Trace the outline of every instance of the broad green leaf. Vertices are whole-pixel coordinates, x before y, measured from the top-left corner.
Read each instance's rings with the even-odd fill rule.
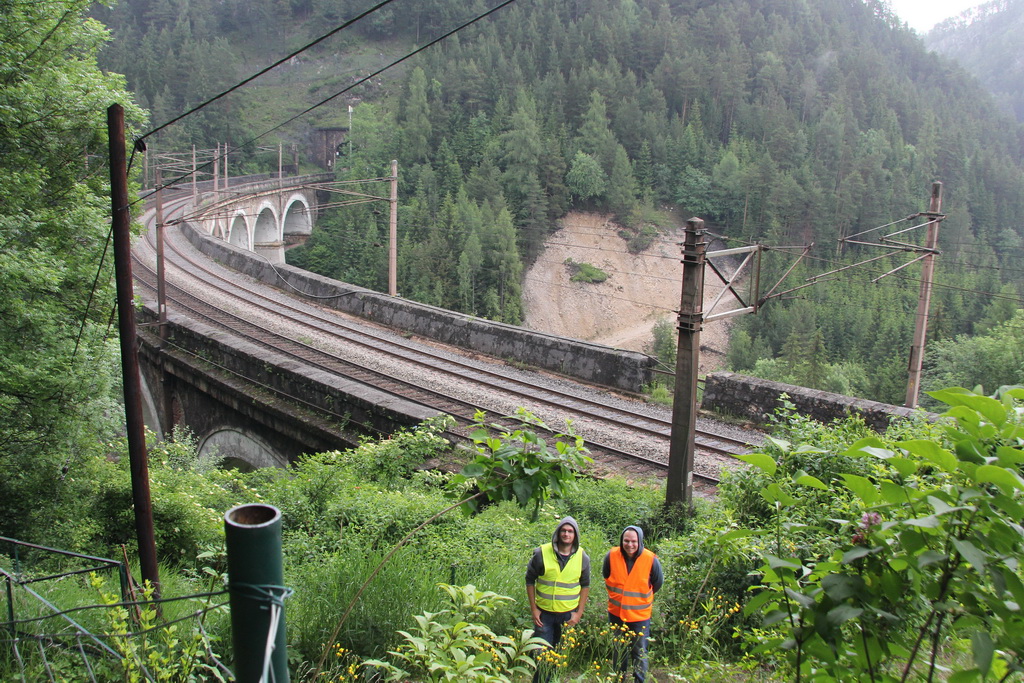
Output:
[[[858,576],[846,574],[837,573],[825,576],[822,580],[822,586],[828,596],[834,601],[839,602],[857,595],[864,589],[865,583],[863,579]]]
[[[977,440],[973,438],[960,438],[955,440],[954,452],[961,461],[977,463],[983,463],[987,455],[980,446]]]
[[[939,444],[933,441],[921,440],[910,440],[897,443],[900,447],[933,463],[945,472],[952,472],[956,470],[957,464],[957,460],[955,456],[947,450],[942,448]]]
[[[1007,514],[1011,519],[1018,520],[1024,519],[1024,507],[1010,495],[998,495],[993,498],[993,506]]]
[[[946,555],[937,551],[927,550],[917,557],[917,564],[919,569],[922,569],[936,563],[944,561],[948,558]]]
[[[899,457],[893,457],[887,460],[887,463],[891,466],[904,477],[912,476],[919,468],[919,462],[901,456]]]
[[[977,467],[974,476],[975,480],[979,483],[992,483],[999,487],[1004,493],[1009,494],[1015,489],[1024,490],[1024,480],[1021,479],[1020,475],[1003,467],[992,465],[982,465]]]
[[[929,393],[937,399],[955,407],[960,406],[968,408],[983,416],[986,421],[996,425],[1002,425],[1006,419],[1006,409],[999,400],[964,390],[960,388],[956,388]]]
[[[878,500],[879,496],[878,492],[869,480],[859,475],[847,474],[841,474],[842,477],[848,489],[852,492],[866,504],[870,506],[875,504]]]
[[[901,572],[906,569],[909,565],[905,559],[901,558],[893,558],[888,561],[889,566],[896,572]]]
[[[520,505],[526,505],[531,499],[534,489],[534,484],[532,480],[528,479],[519,479],[513,482],[513,488],[516,494],[517,499]]]
[[[971,683],[982,680],[981,674],[979,670],[975,668],[955,672],[947,679],[947,683]]]
[[[767,454],[759,453],[740,455],[735,456],[739,459],[762,470],[771,476],[774,476],[777,470],[777,465],[774,459]]]
[[[927,502],[930,505],[937,515],[942,515],[966,509],[966,508],[959,506],[951,506],[939,497],[933,495],[929,495],[925,497]]]
[[[762,495],[771,503],[778,503],[786,507],[790,507],[796,505],[798,501],[781,488],[779,484],[773,482],[762,490]]]
[[[902,504],[907,502],[908,496],[906,488],[889,481],[884,480],[879,483],[879,487],[882,498],[885,502],[892,504]]]
[[[469,463],[462,470],[461,474],[466,477],[478,477],[484,474],[486,470],[483,466],[477,463]]]
[[[796,484],[807,486],[818,489],[827,491],[828,487],[816,477],[808,474],[802,474],[795,479]]]
[[[763,590],[749,600],[745,606],[743,612],[745,615],[749,615],[760,609],[762,605],[763,605],[776,597],[776,595],[773,591]]]
[[[847,621],[858,618],[862,614],[864,610],[860,608],[856,608],[849,605],[840,605],[828,611],[826,617],[827,621],[834,626],[838,626]]]
[[[996,450],[998,464],[1006,467],[1019,465],[1024,462],[1024,450],[1017,448],[1012,448],[1005,446],[999,446]]]
[[[971,635],[971,639],[974,661],[981,673],[983,678],[988,675],[991,668],[994,651],[994,645],[990,636],[987,632],[980,630],[975,632]]]
[[[877,437],[867,437],[857,441],[841,454],[848,457],[860,457],[868,455],[884,459],[890,457],[894,452],[890,449],[886,448],[883,442]]]
[[[791,560],[779,558],[779,557],[766,553],[764,556],[769,565],[774,569],[781,569],[798,570],[803,566],[799,562],[795,562]]]
[[[903,523],[910,526],[925,528],[937,528],[942,524],[936,515],[931,515],[926,517],[906,520]]]
[[[986,553],[967,540],[951,538],[951,542],[965,560],[980,573],[984,572],[987,561],[987,557]]]
[[[769,612],[763,617],[762,624],[763,628],[768,628],[788,618],[787,612],[783,610],[776,610],[772,612]]]
[[[814,597],[786,587],[785,592],[789,597],[800,605],[803,609],[811,609],[817,604]]]
[[[871,549],[862,546],[858,546],[843,553],[841,562],[844,564],[849,564],[855,560],[871,554]]]

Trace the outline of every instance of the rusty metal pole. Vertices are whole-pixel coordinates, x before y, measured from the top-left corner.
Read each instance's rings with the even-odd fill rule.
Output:
[[[937,252],[938,232],[939,224],[941,220],[942,182],[933,182],[928,214],[931,219],[928,225],[925,248],[927,252],[923,260],[919,299],[916,315],[915,331],[908,366],[908,380],[905,407],[912,408],[917,407],[923,361],[923,357],[927,334],[928,318],[935,265],[935,256]]]
[[[142,579],[150,581],[158,593],[159,589],[159,575],[156,554],[144,427],[141,384],[139,370],[131,261],[131,244],[123,106],[114,103],[107,110],[110,164],[112,219],[116,289],[126,422],[135,522]]]
[[[398,160],[392,160],[391,165],[390,217],[389,240],[389,267],[388,284],[390,296],[397,296],[397,221],[398,199]]]
[[[692,498],[696,416],[696,406],[699,354],[699,341],[703,318],[703,285],[707,244],[704,239],[704,221],[698,218],[692,218],[687,221],[683,246],[683,277],[678,326],[677,356],[666,499],[667,504],[690,504]]]

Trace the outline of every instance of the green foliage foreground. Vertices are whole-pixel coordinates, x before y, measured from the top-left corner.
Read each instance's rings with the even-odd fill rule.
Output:
[[[961,390],[936,391],[931,396],[953,407],[946,414],[954,419],[940,441],[910,438],[893,443],[871,436],[854,443],[843,456],[870,461],[868,476],[842,472],[828,484],[802,470],[782,472],[776,460],[762,453],[744,457],[772,480],[761,492],[775,510],[769,550],[764,553],[761,592],[745,606],[747,614],[761,613],[765,627],[774,627],[758,648],[759,653],[778,648],[788,652],[797,680],[900,681],[941,676],[955,682],[1017,679],[1024,670],[1024,628],[1019,606],[1024,603],[1024,585],[1019,574],[1024,541],[1021,464],[1024,433],[1016,400],[1024,398],[1024,389],[1006,391],[1002,401]],[[850,517],[827,520],[843,539],[828,557],[804,558],[787,551],[785,541],[800,525],[798,512],[817,499],[794,492],[801,489],[819,490],[851,501]],[[949,661],[963,643],[969,661]],[[778,443],[784,460],[792,452],[788,444]]]
[[[351,450],[308,456],[289,469],[226,474],[188,457],[189,446],[169,444],[155,460],[154,507],[178,565],[165,568],[166,595],[205,591],[220,568],[192,566],[199,549],[223,544],[216,511],[249,499],[272,503],[284,514],[285,580],[295,592],[286,604],[289,651],[296,679],[363,680],[374,672],[400,680],[524,680],[534,664],[522,576],[532,548],[548,539],[557,520],[568,513],[580,522],[582,543],[596,565],[626,524],[640,524],[665,567],[666,583],[656,600],[651,653],[654,678],[688,681],[780,681],[1021,680],[1020,565],[1023,545],[1021,388],[995,399],[956,389],[932,394],[951,407],[941,423],[903,422],[879,436],[855,420],[825,426],[783,411],[763,452],[744,457],[752,466],[725,474],[716,502],[698,501],[691,517],[675,520],[665,514],[659,485],[585,479],[553,488],[512,486],[542,470],[516,452],[563,467],[563,452],[581,456],[576,436],[544,445],[528,422],[497,437],[479,433],[478,449],[461,477],[416,469],[416,463],[437,455],[452,457],[434,424]],[[608,631],[598,573],[592,600],[579,627],[537,661],[558,680],[606,680],[616,635]],[[127,514],[129,502],[109,493],[128,486],[119,463],[103,460],[95,467],[119,473],[104,480],[105,504],[81,507],[80,522],[87,528],[101,528],[92,515]],[[471,495],[490,499],[472,512],[442,515],[400,543],[426,520]],[[208,641],[224,650],[229,620],[211,615]],[[14,665],[2,654],[0,675]],[[54,503],[39,495],[40,508]]]

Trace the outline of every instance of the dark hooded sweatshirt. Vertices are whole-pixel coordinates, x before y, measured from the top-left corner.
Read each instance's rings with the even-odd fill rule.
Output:
[[[620,535],[620,542],[619,546],[626,564],[627,571],[631,571],[636,559],[644,549],[644,535],[642,529],[636,526],[627,526]],[[637,533],[638,541],[638,547],[636,555],[632,556],[628,556],[622,546],[622,538],[626,531],[633,529]],[[663,584],[663,575],[661,566],[657,557],[655,557],[651,568],[650,577],[650,584],[654,592],[659,591]],[[610,553],[604,557],[602,568],[602,575],[605,580],[610,576]]]
[[[586,552],[580,549],[579,544],[580,535],[578,525],[575,519],[571,517],[564,517],[557,525],[553,534],[552,543],[560,568],[564,568],[569,558],[577,552],[583,552],[580,581],[580,589],[590,587],[590,559]],[[544,562],[541,548],[539,547],[534,550],[526,571],[525,581],[527,585],[535,585],[537,578],[544,574]],[[571,525],[575,531],[575,536],[570,555],[561,555],[558,551],[558,531],[567,523]]]

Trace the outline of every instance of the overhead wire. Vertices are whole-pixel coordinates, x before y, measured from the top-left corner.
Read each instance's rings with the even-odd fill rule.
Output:
[[[294,121],[370,80],[376,76],[422,52],[427,49],[512,3],[517,0],[504,0],[503,2],[441,35],[422,46],[357,80],[348,86],[261,133],[238,145],[235,149],[244,148],[258,141]],[[220,155],[200,167],[171,180],[162,187],[173,185],[189,177],[201,168],[211,165],[226,155]],[[160,127],[166,127],[170,122]],[[147,136],[151,134],[157,131],[151,131]],[[141,197],[135,202],[142,201]],[[181,116],[174,120],[181,120]]]
[[[418,48],[395,60],[315,104],[309,107],[271,128],[256,136],[239,146],[243,147],[253,143],[344,94],[395,66],[405,61],[488,16],[493,13],[516,1],[517,0],[504,0],[503,2],[441,35]]]
[[[140,141],[197,112],[238,89],[306,51],[323,41],[394,1],[395,0],[383,0],[372,7],[344,22],[327,33],[280,59],[254,74],[233,85],[226,90],[210,98],[139,137]]]

